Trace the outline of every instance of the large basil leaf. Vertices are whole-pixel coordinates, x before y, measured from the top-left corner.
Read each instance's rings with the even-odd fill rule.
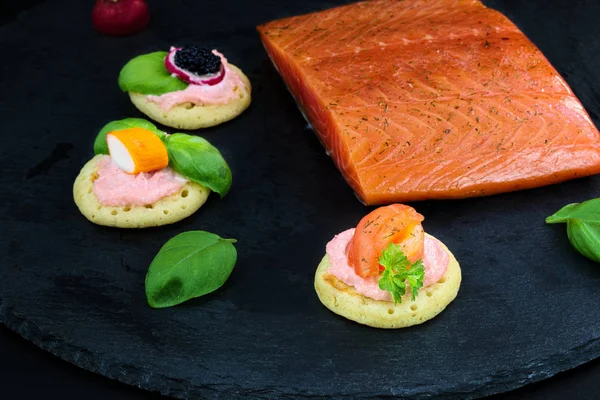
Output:
[[[232,239],[224,239],[214,234],[203,231],[190,231],[179,234],[165,243],[153,260],[146,275],[145,288],[148,304],[154,308],[163,308],[177,305],[193,298],[199,297],[212,292],[221,287],[229,277],[237,260],[237,251],[233,245],[236,241]]]
[[[109,154],[109,152],[106,140],[106,136],[109,132],[133,128],[143,128],[151,131],[157,135],[163,142],[166,136],[165,133],[156,128],[156,126],[146,120],[138,118],[128,118],[110,122],[103,127],[97,136],[94,143],[94,154]]]
[[[207,141],[201,137],[193,136],[181,133],[176,133],[166,137],[165,142],[168,151],[169,159],[169,164],[173,170],[191,180],[207,187],[218,194],[223,198],[229,191],[232,181],[232,177],[231,170],[219,151]]]
[[[164,60],[168,52],[160,51],[138,56],[131,60],[121,69],[118,80],[118,84],[122,91],[129,92],[135,92],[147,95],[160,95],[171,92],[187,89],[188,84],[178,78],[171,75],[164,65]]]
[[[546,223],[567,223],[567,232],[568,238],[573,247],[582,255],[596,262],[600,262],[600,199],[593,199],[580,203],[575,203],[567,205],[562,208],[554,214],[546,218]]]

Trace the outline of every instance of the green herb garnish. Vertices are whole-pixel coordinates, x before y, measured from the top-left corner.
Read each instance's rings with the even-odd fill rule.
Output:
[[[120,89],[125,92],[134,92],[146,95],[160,95],[171,92],[183,90],[187,88],[188,84],[178,78],[173,76],[165,67],[164,60],[168,53],[163,51],[160,51],[138,56],[129,61],[121,70],[119,75],[118,82]]]
[[[418,290],[423,286],[424,272],[424,266],[421,259],[412,264],[402,251],[400,246],[391,242],[387,249],[384,250],[379,258],[379,264],[385,268],[379,281],[379,285],[380,289],[388,291],[392,294],[394,300],[394,304],[402,302],[402,297],[406,292],[406,286],[408,285],[411,291],[411,300],[414,301],[418,293]]]
[[[582,255],[596,262],[600,262],[600,197],[580,203],[574,203],[566,205],[554,214],[546,218],[545,222],[549,224],[560,223],[566,223],[568,239],[574,248]]]
[[[224,239],[214,234],[203,231],[188,231],[180,234],[167,241],[155,257],[150,265],[145,282],[146,295],[148,304],[154,308],[163,308],[177,305],[193,298],[199,297],[217,290],[228,280],[237,260],[237,253],[233,244],[237,241],[233,239]]]
[[[228,193],[232,182],[232,175],[229,167],[219,151],[207,141],[201,137],[188,135],[181,133],[175,133],[167,137],[164,141],[168,151],[169,159],[169,165],[177,172],[189,179],[202,185],[206,186],[223,197]]]

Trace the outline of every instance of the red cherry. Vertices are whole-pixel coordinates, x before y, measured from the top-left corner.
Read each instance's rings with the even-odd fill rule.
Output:
[[[92,11],[92,22],[95,29],[102,33],[113,36],[123,36],[132,35],[141,31],[147,26],[150,20],[150,14],[148,6],[145,0],[97,0]]]

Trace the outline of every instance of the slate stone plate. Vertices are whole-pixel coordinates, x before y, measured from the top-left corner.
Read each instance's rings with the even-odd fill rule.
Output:
[[[434,320],[410,329],[386,331],[361,326],[334,315],[321,305],[313,290],[313,275],[329,238],[354,224],[370,209],[360,205],[310,130],[263,50],[254,26],[279,17],[326,8],[343,2],[308,0],[284,3],[276,1],[233,2],[152,1],[152,27],[132,38],[108,38],[92,32],[87,2],[58,0],[41,4],[0,29],[2,100],[0,110],[0,168],[2,240],[0,250],[4,262],[0,272],[0,321],[43,348],[76,365],[132,385],[178,397],[218,399],[304,397],[340,399],[406,397],[472,398],[505,391],[555,374],[600,356],[600,269],[571,249],[563,226],[546,226],[543,219],[567,203],[585,200],[600,195],[599,177],[587,178],[538,189],[476,199],[413,203],[425,217],[424,228],[445,242],[461,262],[464,278],[457,300]],[[168,227],[135,231],[104,228],[88,223],[75,208],[71,195],[72,183],[81,167],[92,155],[93,138],[106,121],[140,115],[115,85],[119,69],[131,56],[194,40],[217,46],[249,75],[254,89],[252,106],[239,119],[199,133],[220,149],[233,170],[234,182],[231,193],[221,201],[215,196],[194,216]],[[542,50],[565,77],[597,123],[600,82],[600,29],[596,20],[600,5],[591,1],[496,1],[486,2],[511,17]],[[229,281],[218,292],[173,308],[154,311],[146,305],[143,279],[154,254],[172,235],[198,228],[237,239],[239,261]]]

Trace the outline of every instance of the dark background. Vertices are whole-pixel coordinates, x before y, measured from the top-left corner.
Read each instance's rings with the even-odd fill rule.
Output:
[[[81,369],[61,360],[42,350],[0,325],[0,397],[4,398],[5,393],[18,393],[21,399],[47,398],[99,400],[167,400],[167,397],[128,386]],[[550,379],[523,387],[515,391],[488,397],[489,400],[510,399],[520,399],[525,398],[539,400],[545,399],[549,400],[568,399],[572,400],[597,399],[600,392],[600,360],[597,359],[572,370],[561,373]]]
[[[116,382],[73,366],[42,350],[0,325],[0,398],[17,398],[28,399],[46,397],[51,398],[56,397],[64,399],[111,399],[115,400],[126,399],[163,399],[164,397]],[[573,400],[599,398],[596,394],[600,392],[600,360],[596,360],[572,370],[561,373],[550,379],[523,387],[515,391],[490,397],[490,399],[516,399],[525,397],[533,399],[558,399],[569,398]],[[11,22],[23,10],[43,1],[37,0],[22,0],[20,1],[0,1],[0,25]]]

